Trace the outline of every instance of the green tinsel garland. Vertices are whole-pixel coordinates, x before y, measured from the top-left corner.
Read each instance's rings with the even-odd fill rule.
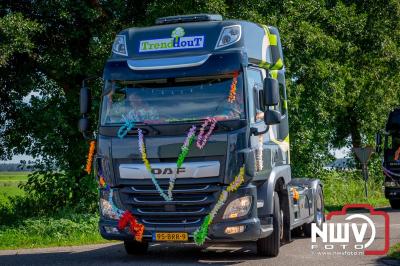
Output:
[[[194,240],[197,245],[203,245],[208,234],[208,231],[209,225],[211,222],[211,217],[209,213],[205,218],[202,224],[194,233]]]

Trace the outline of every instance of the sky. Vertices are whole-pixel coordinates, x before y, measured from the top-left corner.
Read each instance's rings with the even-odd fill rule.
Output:
[[[0,159],[0,163],[20,163],[21,160],[30,161],[28,160],[33,160],[33,157],[26,155],[17,155],[13,157],[12,160],[5,161],[1,161]]]

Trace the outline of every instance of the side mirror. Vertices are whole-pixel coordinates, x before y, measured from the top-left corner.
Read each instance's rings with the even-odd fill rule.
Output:
[[[380,153],[381,152],[382,136],[379,132],[377,132],[375,138],[376,136],[376,153]]]
[[[279,124],[281,120],[281,113],[279,111],[273,110],[267,110],[264,114],[264,121],[266,125],[272,125]]]
[[[78,128],[79,126],[79,131],[83,134],[85,134],[87,131],[89,126],[89,122],[87,117],[82,117],[79,121],[79,123]]]
[[[280,101],[279,88],[279,84],[277,80],[272,78],[265,78],[264,80],[264,84],[263,88],[264,92],[264,102],[266,106],[274,106],[278,105]]]
[[[82,114],[86,114],[89,112],[90,106],[90,92],[88,88],[86,87],[82,87],[80,91],[80,113]]]
[[[80,100],[80,112],[82,116],[78,124],[79,131],[83,134],[84,138],[87,139],[89,138],[87,134],[87,132],[89,128],[89,120],[87,114],[89,113],[90,109],[90,92],[89,88],[85,85],[85,83],[87,79],[86,79],[82,82],[82,86],[80,92],[80,97],[79,102]]]

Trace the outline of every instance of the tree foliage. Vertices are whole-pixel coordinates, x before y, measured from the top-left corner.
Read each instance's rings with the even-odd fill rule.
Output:
[[[126,27],[152,25],[155,18],[162,16],[205,12],[222,14],[225,18],[236,18],[277,26],[280,31],[284,49],[289,97],[291,141],[293,168],[296,174],[311,175],[329,158],[329,151],[334,148],[358,146],[372,142],[375,131],[383,127],[387,113],[400,102],[400,60],[400,3],[396,0],[359,1],[311,0],[288,1],[220,0],[171,0],[167,1],[157,0],[114,0],[106,1],[88,0],[22,1],[0,1],[0,158],[9,158],[14,154],[29,154],[37,158],[36,165],[40,175],[33,175],[26,188],[33,193],[38,189],[51,198],[51,205],[56,208],[88,194],[84,191],[92,188],[82,171],[88,145],[77,131],[78,105],[78,94],[82,78],[101,75],[103,65],[110,52],[112,41],[117,32]],[[97,110],[94,104],[92,114],[96,116]],[[98,94],[100,85],[96,84]]]

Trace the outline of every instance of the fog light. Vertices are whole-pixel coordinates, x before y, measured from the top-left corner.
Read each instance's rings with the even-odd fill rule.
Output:
[[[225,233],[228,234],[234,234],[241,233],[245,230],[245,226],[243,225],[239,225],[241,226],[236,226],[228,227],[225,229]]]
[[[231,202],[229,204],[225,210],[223,217],[223,219],[229,219],[241,217],[247,215],[251,207],[252,200],[252,196],[246,196],[234,200]]]
[[[111,234],[119,234],[119,230],[115,227],[108,226],[104,226],[104,231],[105,229],[106,233]]]

